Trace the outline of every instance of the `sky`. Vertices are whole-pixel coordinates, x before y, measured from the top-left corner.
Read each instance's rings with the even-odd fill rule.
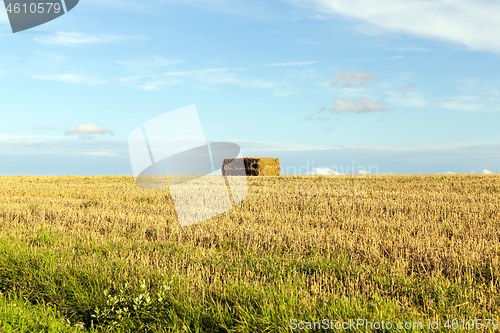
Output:
[[[0,5],[0,175],[131,175],[132,171],[127,140],[132,131],[152,118],[189,105],[196,105],[205,137],[209,141],[233,142],[241,147],[243,156],[280,158],[284,174],[344,174],[358,171],[385,174],[472,173],[500,173],[500,19],[500,2],[480,0],[399,0],[156,0],[82,0],[71,12],[40,26],[13,34],[4,7]]]

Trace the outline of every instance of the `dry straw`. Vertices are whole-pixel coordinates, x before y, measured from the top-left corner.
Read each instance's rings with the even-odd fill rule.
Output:
[[[219,309],[209,304],[210,295],[222,295],[231,302],[223,316],[247,313],[250,319],[264,323],[256,329],[236,328],[237,332],[265,331],[272,324],[264,321],[262,312],[254,304],[267,304],[270,314],[285,311],[286,318],[336,318],[361,318],[370,314],[401,320],[405,318],[500,318],[500,175],[390,175],[385,176],[305,176],[249,177],[249,196],[234,209],[204,222],[180,229],[172,198],[168,191],[142,189],[136,185],[133,177],[0,177],[0,243],[15,239],[20,244],[28,244],[36,257],[46,252],[51,259],[70,252],[73,260],[62,256],[56,264],[63,268],[70,267],[79,276],[87,277],[87,270],[102,267],[102,280],[111,285],[116,281],[135,283],[138,272],[149,279],[158,276],[163,280],[174,274],[183,278],[175,288],[181,294],[173,304],[182,304],[182,312],[197,301],[200,309]],[[287,184],[306,189],[315,184],[332,187],[347,183],[364,185],[363,195],[294,192],[280,194]],[[2,278],[9,271],[23,272],[15,284],[34,285],[22,278],[38,266],[20,266],[10,269],[22,256],[12,257],[0,267]],[[261,290],[266,299],[259,303],[238,290]],[[44,281],[29,291],[34,293],[49,282]],[[123,268],[121,275],[111,275],[117,265]],[[272,325],[285,325],[280,314]],[[50,302],[66,303],[57,295]],[[7,252],[2,252],[0,259],[7,258]]]

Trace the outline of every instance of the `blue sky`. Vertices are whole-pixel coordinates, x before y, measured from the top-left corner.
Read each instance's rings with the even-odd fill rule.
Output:
[[[0,106],[3,120],[0,124],[0,175],[81,175],[132,174],[126,139],[134,129],[150,119],[169,111],[196,104],[206,140],[234,142],[240,145],[244,156],[279,157],[285,173],[350,173],[354,170],[402,174],[446,173],[500,173],[500,34],[500,3],[480,0],[430,1],[360,0],[178,0],[164,1],[82,0],[76,8],[60,18],[24,32],[12,34],[4,8],[0,9]]]

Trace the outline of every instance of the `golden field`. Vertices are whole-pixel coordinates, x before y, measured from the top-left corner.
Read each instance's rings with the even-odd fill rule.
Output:
[[[17,292],[31,304],[50,303],[56,307],[60,316],[85,330],[148,331],[290,331],[289,320],[295,318],[306,321],[315,319],[380,318],[387,320],[429,320],[433,318],[500,318],[500,175],[390,175],[384,176],[304,176],[248,177],[249,191],[247,198],[235,208],[215,218],[183,228],[179,226],[169,191],[140,189],[131,176],[0,177],[0,256],[0,291],[5,294]],[[153,300],[134,309],[134,299],[141,293],[150,295]],[[160,288],[168,289],[167,295],[157,293]],[[17,264],[22,271],[9,269]],[[63,276],[54,280],[53,274]]]

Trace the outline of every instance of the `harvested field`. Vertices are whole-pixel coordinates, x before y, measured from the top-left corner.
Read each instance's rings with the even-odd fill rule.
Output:
[[[0,298],[20,297],[30,306],[53,306],[59,316],[88,331],[215,332],[289,332],[292,318],[306,323],[328,318],[331,322],[361,319],[389,322],[424,322],[440,319],[442,329],[446,319],[500,319],[500,175],[392,175],[388,176],[305,176],[249,177],[249,196],[234,209],[212,219],[184,228],[179,228],[171,196],[164,190],[148,190],[137,187],[132,176],[75,177],[0,177]]]

